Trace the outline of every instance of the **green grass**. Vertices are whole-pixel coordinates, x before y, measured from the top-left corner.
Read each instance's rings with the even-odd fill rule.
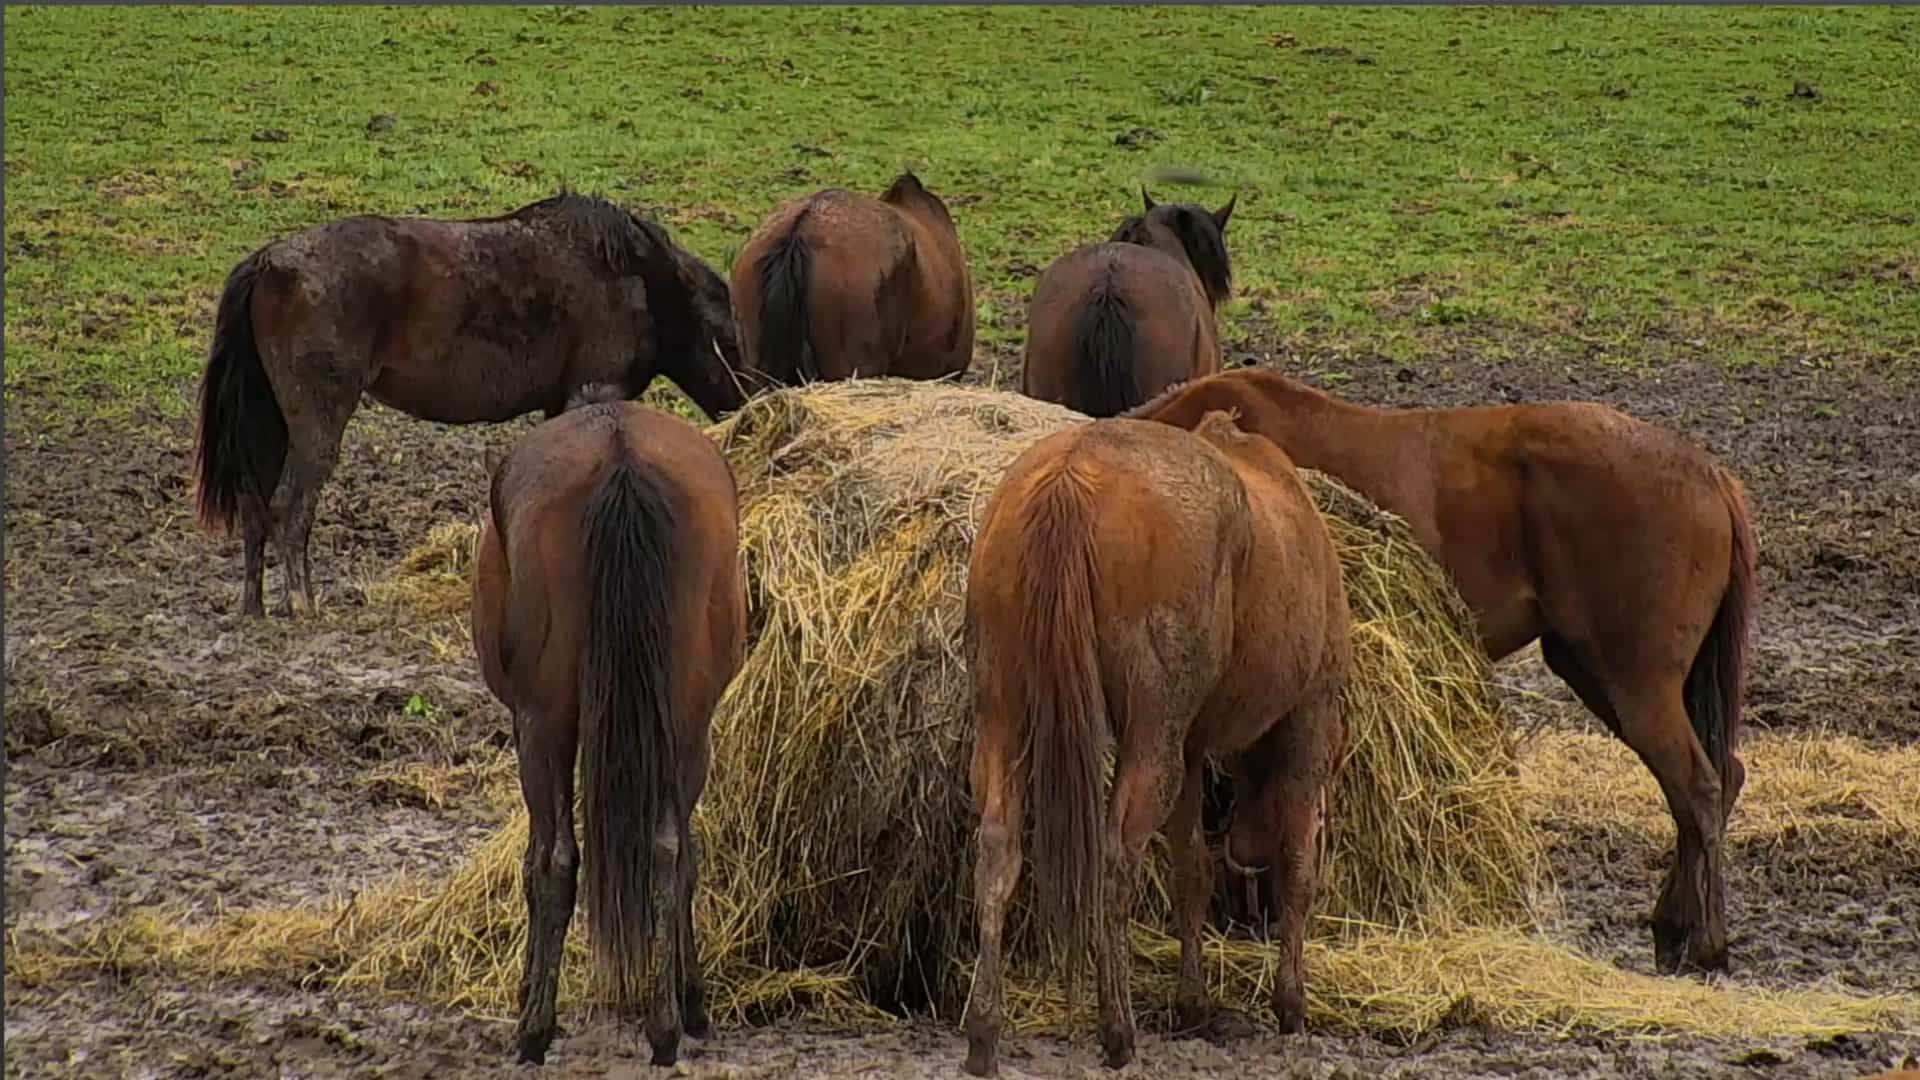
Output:
[[[952,203],[982,296],[983,343],[1017,350],[1033,272],[1076,244],[1099,238],[1138,203],[1137,182],[1153,166],[1197,167],[1242,191],[1230,235],[1244,295],[1228,318],[1227,338],[1332,353],[1369,350],[1409,361],[1459,349],[1642,366],[1695,355],[1743,364],[1791,357],[1911,364],[1920,353],[1920,233],[1915,232],[1914,167],[1920,153],[1920,13],[1897,9],[826,8],[105,9],[8,7],[5,12],[6,397],[179,406],[202,361],[215,296],[230,265],[269,238],[354,212],[462,216],[500,213],[566,185],[601,192],[658,217],[719,269],[777,200],[830,184],[874,191],[907,165]],[[1167,187],[1156,195],[1222,201],[1227,190]]]

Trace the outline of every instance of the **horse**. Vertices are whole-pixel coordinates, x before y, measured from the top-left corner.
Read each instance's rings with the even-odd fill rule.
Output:
[[[731,294],[743,351],[753,375],[778,385],[875,376],[934,379],[965,372],[971,360],[975,333],[973,290],[967,261],[947,206],[911,172],[903,172],[877,200],[842,188],[829,188],[779,205],[757,228],[732,263]]]
[[[703,432],[678,417],[621,398],[626,386],[584,388],[563,415],[535,426],[511,450],[491,477],[490,510],[477,545],[472,612],[473,642],[486,686],[510,710],[529,832],[522,873],[529,925],[516,1034],[520,1061],[542,1064],[554,1035],[558,974],[583,854],[574,834],[574,768],[580,759],[587,925],[595,965],[625,1015],[649,980],[652,937],[663,943],[646,1033],[655,1065],[673,1065],[682,1033],[702,1038],[709,1028],[691,908],[700,857],[690,820],[706,783],[712,711],[743,662],[746,630],[745,595],[738,554],[737,492],[731,468]]]
[[[1022,867],[1024,814],[1031,804],[1036,903],[1066,971],[1070,995],[1081,951],[1093,949],[1105,1064],[1118,1069],[1134,1056],[1128,927],[1149,839],[1164,825],[1176,881],[1174,924],[1182,948],[1175,1007],[1183,1029],[1201,1028],[1210,1012],[1200,966],[1199,934],[1213,889],[1211,859],[1199,828],[1207,755],[1224,756],[1252,783],[1228,830],[1228,869],[1262,877],[1279,920],[1279,964],[1270,1004],[1283,1031],[1298,1032],[1304,1024],[1303,945],[1306,915],[1318,889],[1318,843],[1329,794],[1352,743],[1340,703],[1352,667],[1349,608],[1333,540],[1292,463],[1273,443],[1240,433],[1223,413],[1186,432],[1135,420],[1098,419],[1043,438],[1016,458],[989,501],[969,565],[963,637],[972,680],[975,733],[970,782],[978,823],[975,875],[979,955],[966,1014],[967,1072],[993,1075],[1003,1018],[1002,927]],[[1114,770],[1101,821],[1103,751],[1117,740]]]
[[[450,424],[504,421],[541,409],[550,420],[581,385],[604,381],[637,398],[657,375],[666,375],[712,416],[739,408],[745,397],[733,373],[739,358],[724,280],[659,226],[600,198],[564,192],[498,217],[462,220],[360,216],[337,220],[268,244],[243,258],[227,276],[200,388],[195,472],[198,522],[215,535],[244,535],[242,614],[261,616],[266,539],[276,537],[285,578],[277,614],[291,615],[296,590],[310,612],[316,609],[307,549],[318,496],[334,469],[342,436],[363,395],[415,417]]]
[[[1743,485],[1729,470],[1677,434],[1596,403],[1568,402],[1443,409],[1384,409],[1343,401],[1272,370],[1243,368],[1177,386],[1126,415],[1183,427],[1202,423],[1213,410],[1233,410],[1243,428],[1277,443],[1298,465],[1327,472],[1406,521],[1420,544],[1443,566],[1475,615],[1481,648],[1495,662],[1538,640],[1546,663],[1656,777],[1677,826],[1677,856],[1661,887],[1651,920],[1657,968],[1666,974],[1727,969],[1722,853],[1725,826],[1746,775],[1737,752],[1749,654],[1749,622],[1757,601],[1757,549]]]
[[[1158,204],[1142,189],[1145,213],[1126,218],[1107,242],[1082,246],[1060,257],[1041,274],[1030,302],[1022,390],[1027,396],[1056,403],[1093,417],[1111,417],[1140,404],[1173,383],[1216,372],[1223,366],[1214,312],[1232,293],[1231,265],[1224,238],[1238,195],[1216,212],[1192,204]]]

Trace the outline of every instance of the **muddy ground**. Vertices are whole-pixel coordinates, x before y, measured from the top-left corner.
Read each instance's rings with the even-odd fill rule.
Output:
[[[198,914],[338,895],[401,871],[448,869],[498,820],[470,774],[506,744],[505,714],[480,687],[468,644],[447,621],[402,619],[363,594],[438,522],[475,515],[484,504],[486,466],[526,423],[453,430],[368,408],[356,419],[320,513],[312,556],[329,611],[318,621],[246,623],[237,619],[239,549],[195,532],[186,495],[190,422],[145,414],[124,422],[56,420],[27,387],[6,413],[6,929],[29,937],[141,905],[168,904]],[[1385,359],[1252,351],[1358,400],[1410,405],[1576,397],[1601,400],[1681,430],[1730,461],[1748,482],[1758,519],[1764,591],[1749,715],[1755,728],[1841,731],[1881,745],[1920,739],[1920,386],[1879,373],[1797,365],[1740,374],[1682,364],[1648,377],[1596,366],[1443,358],[1410,370]],[[510,1019],[364,1002],[280,983],[134,977],[31,987],[8,976],[5,1075],[465,1075],[509,1070]],[[1562,1038],[1455,1028],[1412,1047],[1324,1035],[1228,1045],[1144,1037],[1140,1074],[1191,1076],[1255,1067],[1263,1076],[1856,1076],[1920,1056],[1920,1036],[1876,1036],[1812,1043]],[[1738,983],[1781,988],[1827,980],[1860,989],[1920,991],[1920,867],[1818,849],[1790,838],[1732,854],[1729,918]],[[1644,918],[1665,854],[1640,837],[1593,822],[1552,822],[1553,862],[1569,907],[1561,935],[1614,964],[1651,970]],[[691,1048],[684,1075],[956,1075],[963,1044],[950,1027],[910,1025],[872,1035],[793,1029],[726,1030]],[[556,1075],[648,1072],[634,1036],[562,1007],[567,1031],[550,1060]],[[1590,724],[1530,652],[1502,668],[1526,723]],[[1008,1045],[1010,1075],[1095,1071],[1090,1043],[1028,1037]],[[430,790],[407,778],[425,768],[456,781]]]

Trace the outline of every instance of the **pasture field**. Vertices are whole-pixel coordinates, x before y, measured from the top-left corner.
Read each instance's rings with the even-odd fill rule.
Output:
[[[1357,400],[1410,406],[1587,397],[1671,426],[1725,458],[1748,483],[1760,536],[1763,595],[1749,703],[1749,782],[1728,845],[1733,986],[1920,994],[1920,845],[1906,764],[1920,747],[1920,241],[1912,179],[1920,143],[1920,13],[1899,9],[838,8],[96,9],[8,7],[5,13],[6,1076],[509,1073],[510,1017],[358,998],[300,978],[195,978],[104,958],[85,976],[16,965],[18,947],[157,905],[194,918],[347,895],[400,874],[446,874],[501,822],[506,715],[480,686],[460,607],[396,608],[381,587],[439,525],[473,521],[485,504],[485,467],[529,422],[446,429],[369,406],[355,420],[318,514],[313,555],[323,618],[249,625],[237,619],[239,548],[195,531],[187,491],[192,395],[226,270],[269,238],[350,213],[492,216],[570,184],[650,213],[722,271],[759,217],[784,198],[836,183],[875,192],[907,165],[952,206],[977,284],[981,332],[971,379],[1017,388],[1025,301],[1040,268],[1075,244],[1106,236],[1156,167],[1200,169],[1220,186],[1153,185],[1156,198],[1241,199],[1228,234],[1241,291],[1221,319],[1233,359],[1274,364]],[[1807,1040],[1512,1030],[1479,1021],[1464,1007],[1412,1043],[1324,1033],[1214,1045],[1145,1032],[1139,1071],[1178,1076],[1252,1067],[1261,1075],[1678,1075],[1857,1076],[1920,1054],[1920,1032],[1866,1033]],[[1652,970],[1645,919],[1672,834],[1649,781],[1527,650],[1499,672],[1527,733],[1520,760],[1562,898],[1554,939],[1630,971]],[[687,1061],[692,1075],[957,1074],[958,1026],[912,1023],[860,1033],[802,1025],[724,1029]],[[563,1003],[553,1073],[587,1075],[638,1064],[635,1035]],[[1009,1041],[1009,1075],[1093,1067],[1087,1043],[1024,1034]]]

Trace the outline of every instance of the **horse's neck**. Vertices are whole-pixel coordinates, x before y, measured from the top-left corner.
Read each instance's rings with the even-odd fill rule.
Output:
[[[1276,420],[1285,437],[1282,444],[1297,465],[1330,474],[1378,503],[1395,496],[1407,421],[1405,413],[1344,402],[1306,388],[1292,389],[1270,397],[1277,408]]]

